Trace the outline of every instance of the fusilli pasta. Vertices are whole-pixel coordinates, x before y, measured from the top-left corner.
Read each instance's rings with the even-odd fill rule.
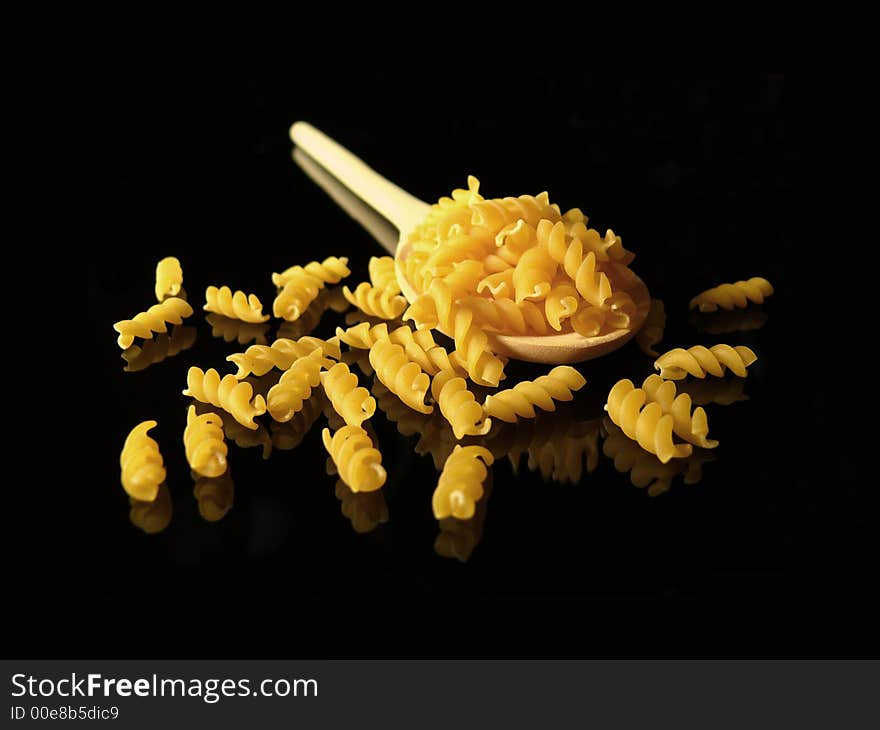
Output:
[[[322,434],[323,443],[338,471],[340,478],[353,492],[368,492],[377,490],[385,484],[386,472],[381,463],[381,453],[374,447],[371,438],[364,429],[355,425],[345,425],[332,434],[328,428],[323,429]]]
[[[386,338],[376,342],[369,351],[369,361],[374,369],[379,380],[412,409],[422,413],[428,414],[433,412],[433,407],[423,403],[430,384],[429,375],[421,370],[419,365],[408,357],[403,347],[393,343]]]
[[[160,333],[155,338],[144,340],[140,346],[132,345],[122,352],[121,356],[127,363],[123,370],[127,372],[137,372],[145,369],[192,347],[196,339],[197,331],[195,327],[178,325],[172,327],[168,333]]]
[[[673,432],[686,441],[695,445],[705,448],[713,448],[718,445],[717,441],[708,439],[708,421],[705,411],[702,407],[698,407],[691,412],[692,401],[687,393],[677,394],[675,382],[664,380],[658,375],[652,374],[644,381],[642,388],[647,395],[648,400],[661,406],[664,413],[673,416]]]
[[[556,366],[546,375],[540,376],[532,381],[523,381],[510,388],[488,396],[482,408],[486,414],[503,421],[514,422],[518,417],[527,418],[535,418],[535,406],[548,411],[555,411],[554,399],[558,401],[570,401],[573,397],[572,392],[581,389],[587,381],[573,366]]]
[[[259,395],[253,397],[253,389],[249,383],[239,381],[230,373],[221,378],[218,372],[213,368],[206,371],[194,366],[188,369],[187,380],[187,387],[182,393],[205,403],[209,403],[230,413],[239,424],[251,429],[256,429],[258,424],[254,421],[255,417],[266,412],[265,398]]]
[[[456,445],[445,463],[432,498],[432,507],[435,518],[440,519],[452,516],[461,519],[469,519],[474,516],[476,504],[483,495],[483,483],[489,473],[487,467],[492,465],[494,459],[490,451],[484,447],[475,445],[467,446]]]
[[[147,311],[139,313],[133,319],[116,322],[113,327],[119,334],[117,342],[121,349],[126,349],[131,346],[135,338],[150,339],[153,333],[166,333],[168,323],[178,325],[186,318],[192,315],[194,309],[184,300],[176,297],[172,297],[150,307]]]
[[[262,313],[262,304],[255,294],[248,295],[241,291],[232,292],[228,286],[223,286],[219,288],[215,286],[208,286],[206,290],[206,302],[203,308],[206,311],[216,313],[230,318],[252,323],[260,323],[268,320],[270,315]]]
[[[190,404],[187,414],[187,423],[183,437],[187,461],[192,470],[203,477],[217,477],[226,471],[228,449],[224,439],[223,421],[218,415],[211,413],[197,415],[195,406]]]
[[[705,378],[707,374],[722,378],[727,368],[736,376],[742,378],[747,376],[747,368],[757,360],[756,354],[746,346],[732,346],[719,344],[707,348],[699,345],[686,349],[676,348],[661,355],[654,363],[655,369],[660,371],[660,377],[666,380],[680,380],[689,375],[699,378]]]
[[[367,315],[384,319],[396,319],[402,315],[407,305],[406,299],[401,295],[394,293],[392,289],[379,289],[366,282],[360,282],[353,293],[347,286],[343,288],[343,294],[349,302]]]
[[[269,390],[267,400],[268,411],[274,420],[281,422],[289,421],[302,408],[304,401],[310,397],[312,391],[321,381],[320,375],[323,370],[332,367],[333,362],[324,356],[320,349],[315,349],[310,353],[299,358],[283,373],[278,383]]]
[[[431,384],[431,392],[434,400],[438,405],[442,414],[450,424],[457,440],[467,435],[481,436],[487,434],[491,426],[491,418],[484,418],[484,410],[476,401],[474,396],[467,387],[465,380],[457,375],[452,371],[441,371],[433,377]]]
[[[155,294],[157,301],[162,302],[165,298],[178,296],[181,291],[183,279],[183,274],[181,265],[178,259],[172,256],[164,258],[158,262],[156,269],[155,284]]]
[[[320,378],[325,392],[335,412],[344,419],[346,424],[350,426],[359,426],[375,413],[376,405],[375,400],[365,388],[359,386],[357,376],[351,372],[345,363],[335,363],[330,369],[320,373]]]
[[[287,371],[297,359],[319,349],[324,356],[334,359],[340,359],[341,353],[338,338],[334,337],[324,340],[309,336],[305,336],[295,340],[280,338],[274,341],[271,346],[255,345],[248,348],[245,352],[229,355],[226,359],[236,365],[238,370],[234,377],[241,379],[251,374],[261,376],[276,368]]]
[[[761,305],[765,298],[773,294],[773,288],[769,281],[761,277],[753,277],[747,280],[739,281],[731,284],[725,283],[700,293],[690,301],[689,308],[693,309],[697,308],[702,312],[711,312],[718,309],[731,310],[735,308],[745,308],[750,301]]]
[[[135,499],[148,502],[155,500],[160,486],[166,478],[164,461],[157,442],[147,434],[158,423],[154,420],[148,420],[140,423],[131,430],[125,441],[120,455],[121,483],[126,492]]]

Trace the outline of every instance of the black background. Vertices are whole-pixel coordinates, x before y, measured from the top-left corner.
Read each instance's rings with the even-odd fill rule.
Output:
[[[835,481],[828,450],[802,451],[799,439],[813,424],[793,391],[786,310],[791,256],[785,230],[791,185],[784,129],[785,79],[779,75],[716,81],[524,81],[505,85],[363,80],[255,83],[102,82],[92,89],[89,123],[95,213],[91,351],[100,405],[94,412],[91,550],[85,568],[90,633],[66,640],[112,654],[120,633],[142,655],[199,652],[325,656],[714,655],[771,655],[864,650],[860,638],[846,639],[840,606],[861,605],[868,592],[865,521],[855,488]],[[430,499],[437,472],[383,417],[373,419],[390,476],[385,491],[391,520],[368,535],[356,535],[340,512],[320,440],[321,418],[299,448],[262,461],[256,449],[230,451],[236,504],[221,522],[210,525],[199,518],[180,441],[186,400],[180,393],[190,364],[222,368],[225,355],[245,348],[217,340],[197,313],[198,341],[191,350],[139,373],[124,373],[111,324],[150,305],[155,262],[165,254],[180,257],[191,301],[198,302],[206,284],[225,284],[257,294],[271,306],[270,272],[331,254],[349,256],[356,283],[380,247],[291,162],[287,127],[298,118],[312,122],[406,190],[430,202],[476,174],[487,197],[547,191],[562,208],[580,206],[599,230],[612,226],[637,257],[633,267],[666,304],[668,323],[661,349],[719,342],[750,345],[758,354],[741,404],[708,407],[712,435],[722,441],[701,482],[651,499],[603,456],[597,470],[576,486],[542,482],[538,474],[497,462],[482,540],[467,564],[436,556]],[[156,418],[174,504],[173,523],[160,535],[146,536],[128,522],[128,500],[118,483],[118,453],[128,428],[145,418]],[[713,337],[698,333],[688,321],[687,299],[711,285],[761,275],[776,287],[762,330]],[[577,402],[585,414],[599,415],[609,386],[619,377],[643,378],[652,362],[631,347],[581,368],[589,383]],[[803,633],[800,617],[834,607],[835,627]],[[330,334],[340,318],[328,312],[315,334]],[[512,367],[511,378],[534,376],[540,369]]]

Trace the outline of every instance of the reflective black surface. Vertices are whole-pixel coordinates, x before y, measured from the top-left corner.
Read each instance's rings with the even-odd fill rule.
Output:
[[[412,83],[103,85],[94,93],[93,160],[98,206],[92,355],[103,408],[94,437],[95,539],[90,571],[95,594],[137,604],[172,606],[182,598],[211,607],[268,604],[312,628],[294,644],[315,655],[361,652],[463,654],[682,652],[771,653],[796,646],[789,635],[754,619],[754,607],[796,604],[816,590],[858,594],[856,559],[842,572],[831,565],[815,534],[824,529],[853,544],[834,549],[856,557],[863,535],[822,520],[823,499],[795,454],[786,337],[788,270],[782,225],[789,185],[783,160],[782,79],[757,77],[736,83],[537,83],[438,95],[433,89],[412,93]],[[526,425],[495,434],[496,464],[474,526],[438,525],[431,512],[431,497],[444,447],[441,430],[426,423],[396,423],[379,412],[372,421],[390,477],[380,496],[351,495],[326,473],[321,414],[296,447],[298,432],[255,435],[253,449],[230,444],[231,484],[202,487],[206,508],[217,521],[204,519],[182,451],[186,370],[191,364],[233,372],[224,357],[247,347],[199,312],[187,322],[198,334],[190,347],[144,368],[125,366],[110,325],[151,305],[154,263],[167,254],[181,258],[189,299],[200,307],[205,286],[224,284],[259,294],[268,312],[274,292],[270,272],[331,254],[350,256],[354,282],[365,279],[367,259],[383,250],[293,163],[286,129],[296,118],[311,121],[410,192],[430,202],[477,174],[487,197],[547,191],[562,208],[581,206],[596,228],[612,227],[637,256],[633,267],[666,306],[667,326],[659,350],[720,342],[749,345],[759,356],[745,383],[727,382],[720,393],[694,392],[708,403],[710,435],[722,442],[712,455],[674,473],[641,461],[633,474],[626,467],[637,460],[602,423],[604,398],[617,378],[640,380],[652,371],[652,361],[632,343],[614,355],[578,366],[589,382],[573,403]],[[173,513],[166,529],[148,535],[129,521],[129,501],[119,484],[118,454],[127,430],[145,418],[156,418]],[[689,314],[687,300],[709,286],[752,276],[768,277],[777,293],[737,332],[732,323]],[[682,595],[708,600],[728,632],[707,645],[694,634],[643,637],[644,624],[671,611],[648,598]],[[541,642],[540,631],[558,635],[553,616],[587,615],[601,596],[635,597],[626,607],[633,631],[618,641],[592,623],[590,639],[573,626],[568,640]],[[431,641],[474,611],[489,625],[462,644]],[[360,614],[403,616],[379,641],[355,621]],[[572,464],[552,464],[554,448],[579,449],[582,476]],[[328,336],[346,316],[328,309],[312,334]],[[508,382],[543,373],[547,368],[510,363]],[[230,630],[235,648],[258,621]],[[243,335],[273,339],[278,327]],[[520,596],[545,597],[526,611]],[[339,612],[362,629],[343,630]],[[169,353],[168,342],[154,345],[158,355]]]

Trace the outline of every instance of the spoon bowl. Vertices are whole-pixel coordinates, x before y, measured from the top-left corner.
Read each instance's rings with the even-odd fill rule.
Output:
[[[392,238],[386,235],[376,238],[395,259],[397,280],[403,294],[410,303],[421,293],[406,279],[403,265],[410,251],[409,234],[428,214],[430,205],[406,192],[377,173],[346,149],[306,122],[296,122],[290,129],[291,140],[323,167],[323,171],[302,159],[297,160],[307,174],[371,232],[379,228],[364,212],[364,206],[345,201],[345,187],[393,224],[400,234],[392,251]],[[644,322],[650,307],[650,295],[646,285],[638,276],[633,275],[633,284],[627,290],[636,305],[636,311],[630,327],[594,337],[584,337],[574,332],[548,335],[507,335],[486,331],[489,347],[499,355],[531,362],[551,364],[568,364],[594,359],[618,349],[636,334]],[[334,181],[327,173],[332,174],[339,182]],[[452,334],[437,328],[448,336]]]

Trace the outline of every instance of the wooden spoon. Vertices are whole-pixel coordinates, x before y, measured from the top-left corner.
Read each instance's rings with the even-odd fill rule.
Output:
[[[337,179],[348,189],[394,225],[400,234],[394,247],[386,234],[376,238],[395,257],[397,279],[403,294],[412,303],[420,292],[405,278],[403,264],[409,255],[408,235],[428,214],[430,206],[382,177],[349,151],[306,122],[295,122],[290,129],[290,139]],[[627,290],[637,307],[631,328],[593,337],[584,337],[573,332],[540,336],[487,333],[489,347],[498,354],[526,361],[553,364],[573,363],[595,358],[618,349],[637,333],[643,324],[650,306],[650,295],[643,281],[635,275],[633,285]],[[300,163],[313,179],[369,230],[377,228],[368,224],[362,210],[342,202],[344,196],[328,177],[322,180],[319,169]]]

